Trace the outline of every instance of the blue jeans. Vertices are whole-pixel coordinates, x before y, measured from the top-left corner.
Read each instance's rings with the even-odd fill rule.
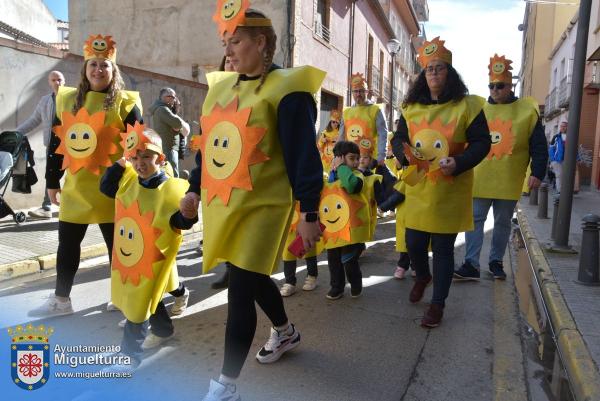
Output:
[[[174,175],[175,178],[179,177],[179,155],[178,150],[174,149],[166,149],[165,152],[166,159],[171,165],[173,169]]]
[[[470,263],[473,267],[480,268],[479,260],[484,238],[484,225],[489,210],[493,205],[494,223],[491,247],[489,258],[489,262],[496,261],[502,262],[511,232],[511,220],[517,200],[490,199],[482,198],[473,198],[474,224],[474,230],[465,233],[466,241],[466,250],[465,261]]]

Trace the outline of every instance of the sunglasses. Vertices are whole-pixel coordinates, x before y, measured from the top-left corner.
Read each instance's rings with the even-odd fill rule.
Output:
[[[488,86],[489,89],[492,90],[495,88],[499,90],[503,90],[506,86],[506,84],[501,82],[499,83],[490,83]]]

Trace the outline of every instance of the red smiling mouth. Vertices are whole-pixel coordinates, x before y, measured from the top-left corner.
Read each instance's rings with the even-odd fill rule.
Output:
[[[226,164],[224,163],[220,163],[218,162],[214,159],[212,159],[213,163],[216,167],[220,167],[219,168],[224,166]]]
[[[132,255],[132,253],[126,253],[121,249],[123,248],[119,248],[121,254],[124,256],[128,257]]]

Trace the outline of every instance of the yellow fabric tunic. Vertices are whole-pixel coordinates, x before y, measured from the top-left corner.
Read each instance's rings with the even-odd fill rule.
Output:
[[[324,172],[330,172],[330,165],[333,158],[333,147],[334,147],[339,135],[339,129],[332,129],[331,131],[323,130],[321,133],[317,142],[317,146],[320,154]]]
[[[279,69],[271,71],[259,92],[255,93],[259,80],[240,81],[238,89],[232,89],[238,77],[236,73],[212,73],[207,75],[209,90],[202,109],[202,132],[201,140],[202,164],[201,195],[204,231],[203,260],[203,271],[207,272],[221,262],[228,261],[241,268],[254,272],[269,275],[278,268],[292,216],[293,206],[292,193],[284,162],[276,125],[278,104],[285,95],[295,92],[317,93],[324,76],[324,72],[312,67],[305,66],[291,69]]]
[[[88,168],[82,168],[73,174],[67,167],[65,181],[61,193],[61,205],[59,215],[59,220],[67,222],[83,224],[110,223],[114,218],[114,201],[100,192],[99,187],[100,179],[106,167],[122,156],[119,132],[125,130],[123,121],[136,105],[142,112],[141,100],[138,92],[124,91],[119,92],[114,107],[105,112],[105,117],[101,125],[114,127],[113,131],[100,134],[102,128],[91,126],[89,121],[76,121],[72,126],[65,126],[65,117],[70,118],[66,113],[71,113],[75,102],[76,88],[60,87],[56,99],[56,115],[62,122],[61,127],[67,131],[67,135],[73,135],[70,127],[83,127],[84,123],[93,130],[84,130],[97,142],[92,145],[96,149],[87,158],[93,161],[87,164],[99,167],[97,171],[92,171]],[[87,92],[83,108],[91,115],[103,111],[103,104],[106,94],[98,92]],[[104,149],[100,144],[102,140],[115,144],[116,148],[112,154],[97,154]],[[63,169],[66,161],[69,157],[73,160],[73,151],[67,147],[68,154],[63,161]],[[105,138],[107,134],[111,136],[117,134],[112,138]],[[98,130],[98,137],[93,133]]]
[[[516,200],[520,198],[530,158],[529,153],[529,140],[539,117],[537,105],[532,98],[524,98],[508,104],[492,104],[486,103],[483,109],[489,126],[492,143],[490,151],[486,158],[474,169],[474,175],[473,196],[479,198],[501,199],[508,200]]]
[[[401,202],[396,208],[396,252],[407,252],[405,237],[405,215],[407,211],[406,208],[406,202]],[[394,189],[401,193],[406,194],[406,185],[403,181],[399,181],[395,184]]]
[[[455,233],[473,230],[472,194],[473,172],[469,170],[455,177],[445,177],[439,169],[439,160],[445,157],[462,153],[466,144],[466,130],[482,109],[485,99],[470,94],[460,101],[429,105],[413,104],[401,109],[408,126],[411,146],[419,151],[428,162],[428,171],[424,178],[413,186],[407,184],[405,206],[406,210],[405,223],[407,228],[434,233]]]
[[[170,227],[170,218],[179,208],[179,204],[189,185],[184,179],[170,178],[154,189],[145,188],[139,184],[137,175],[132,167],[128,165],[119,183],[119,189],[114,200],[116,207],[114,240],[111,275],[111,300],[123,313],[127,319],[135,323],[140,323],[148,319],[155,311],[164,294],[177,288],[179,283],[176,264],[176,258],[182,238],[180,230]]]
[[[374,198],[373,184],[379,176],[373,175],[365,177],[355,169],[354,174],[363,180],[363,186],[361,192],[357,194],[348,194],[342,186],[340,180],[330,183],[325,180],[319,207],[320,220],[326,227],[323,233],[323,240],[325,249],[332,249],[351,244],[367,242],[371,240],[374,232],[373,218],[371,206],[371,202]]]
[[[345,140],[355,142],[359,147],[362,154],[366,151],[370,152],[373,158],[377,158],[377,153],[378,135],[376,123],[376,118],[380,108],[376,103],[370,105],[347,107],[343,110],[344,130]]]

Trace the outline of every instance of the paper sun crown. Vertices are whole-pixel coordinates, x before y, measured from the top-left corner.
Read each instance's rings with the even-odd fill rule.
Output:
[[[436,60],[440,60],[450,65],[452,64],[452,54],[444,45],[445,41],[439,39],[439,36],[430,41],[425,41],[423,45],[419,48],[418,55],[418,61],[422,68],[426,68],[429,62]]]
[[[351,88],[352,90],[359,89],[367,89],[367,85],[364,77],[363,74],[359,73],[354,73],[356,74],[352,74],[350,81]]]
[[[162,149],[151,141],[144,133],[145,126],[136,121],[134,126],[127,124],[127,131],[120,134],[122,139],[121,144],[124,151],[123,156],[127,159],[135,155],[138,150],[150,150],[161,155],[163,154]]]
[[[116,56],[117,50],[115,46],[116,44],[112,39],[111,35],[104,36],[100,34],[92,35],[85,41],[83,51],[85,60],[96,58],[107,59],[116,64]]]
[[[246,11],[250,8],[250,4],[249,0],[217,0],[217,5],[215,13],[212,18],[217,25],[219,36],[223,37],[226,32],[234,33],[237,28],[241,26],[252,27],[267,27],[272,26],[271,20],[268,18],[245,18]]]
[[[332,109],[330,113],[330,121],[333,121],[340,122],[340,120],[341,114],[339,110],[335,109]]]
[[[489,82],[493,83],[497,82],[512,83],[512,65],[512,60],[506,59],[505,56],[499,56],[495,53],[494,56],[490,58],[490,64],[488,65],[489,73]]]

